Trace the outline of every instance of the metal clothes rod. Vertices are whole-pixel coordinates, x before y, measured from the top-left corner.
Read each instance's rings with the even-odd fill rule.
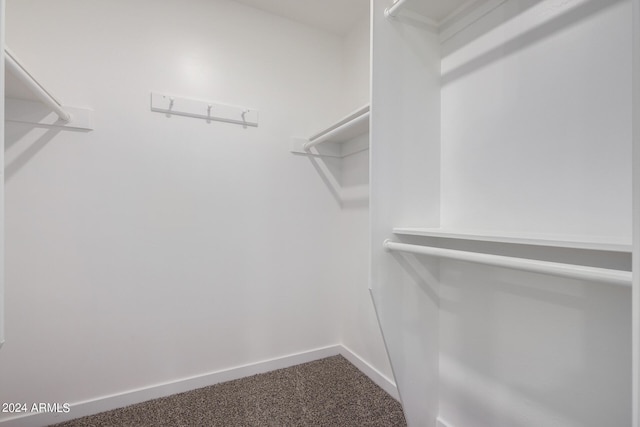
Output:
[[[622,286],[631,287],[631,272],[561,263],[535,260],[504,256],[455,250],[401,243],[385,240],[383,244],[384,248],[391,251],[398,251],[464,261],[531,272],[547,274],[567,278],[601,282]]]
[[[23,67],[7,49],[5,49],[5,62],[6,70],[10,72],[26,86],[33,94],[37,96],[40,101],[56,113],[62,121],[68,122],[71,118],[70,114],[62,108],[62,105]]]
[[[396,0],[390,7],[386,8],[384,13],[385,17],[389,18],[393,18],[397,16],[397,14],[407,0]]]
[[[303,149],[307,151],[313,147],[320,144],[332,139],[334,136],[344,132],[344,130],[351,127],[355,127],[361,123],[369,119],[368,112],[366,112],[358,117],[342,125],[323,135],[304,144]]]

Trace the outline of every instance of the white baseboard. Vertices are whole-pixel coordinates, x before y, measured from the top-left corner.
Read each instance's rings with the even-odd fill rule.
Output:
[[[345,346],[339,346],[341,350],[340,354],[355,366],[376,384],[397,400],[400,400],[399,394],[395,382],[387,377],[376,369],[347,347]]]
[[[449,423],[445,422],[442,418],[438,417],[436,421],[437,421],[437,427],[452,427]]]
[[[39,427],[62,422],[81,417],[115,409],[150,400],[196,389],[261,373],[289,367],[340,354],[353,364],[379,386],[397,399],[398,393],[394,383],[350,350],[342,345],[335,345],[241,366],[221,371],[217,371],[174,381],[96,398],[71,404],[69,413],[34,413],[0,420],[0,427]]]

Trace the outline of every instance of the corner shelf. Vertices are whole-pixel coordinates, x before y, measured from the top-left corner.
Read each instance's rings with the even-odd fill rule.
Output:
[[[535,234],[458,230],[439,228],[397,227],[392,229],[395,235],[415,236],[478,241],[502,243],[553,247],[588,250],[629,253],[632,251],[632,245],[630,241],[607,237],[598,237],[588,236]]]
[[[368,134],[369,130],[370,114],[370,105],[365,105],[308,138],[293,138],[291,150],[292,153],[309,155],[333,157],[344,157],[368,149],[368,140],[364,142],[357,137]],[[317,149],[322,146],[321,150]]]

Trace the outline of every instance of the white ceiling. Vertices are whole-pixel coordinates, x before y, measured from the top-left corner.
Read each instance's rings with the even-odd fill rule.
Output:
[[[354,22],[368,16],[369,6],[369,0],[235,0],[241,3],[312,26],[339,35],[343,35],[349,32]]]

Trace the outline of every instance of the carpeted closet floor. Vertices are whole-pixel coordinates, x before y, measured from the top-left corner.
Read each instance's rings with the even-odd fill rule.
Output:
[[[99,414],[62,423],[56,426],[90,427],[141,426],[157,427],[166,426],[176,427],[181,426],[344,426],[406,426],[401,405],[340,355],[325,359],[166,397]]]

